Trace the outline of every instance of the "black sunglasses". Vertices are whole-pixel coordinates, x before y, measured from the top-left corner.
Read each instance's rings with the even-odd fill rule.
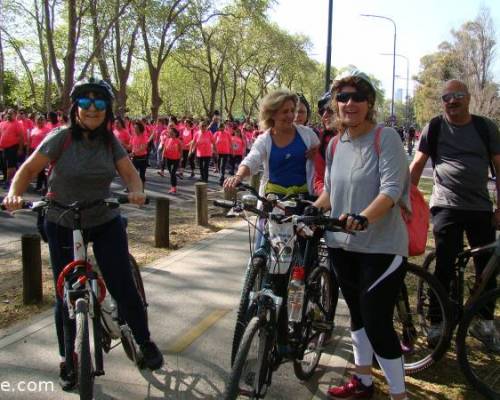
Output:
[[[464,98],[466,97],[466,93],[464,92],[450,92],[452,93],[443,94],[441,98],[443,102],[447,103],[453,99],[459,100]]]
[[[355,102],[363,102],[368,100],[368,98],[365,94],[358,92],[343,92],[341,93],[337,93],[335,97],[337,102],[340,103],[346,103],[351,99]]]
[[[79,108],[86,110],[88,110],[93,103],[95,108],[98,111],[102,111],[106,109],[107,105],[107,101],[103,99],[102,99],[81,98],[77,99],[77,104]]]

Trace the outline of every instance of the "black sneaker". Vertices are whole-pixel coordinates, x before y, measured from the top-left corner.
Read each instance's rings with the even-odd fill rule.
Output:
[[[76,380],[76,375],[73,373],[68,373],[65,362],[61,362],[60,365],[59,383],[61,387],[64,391],[69,391],[75,388],[77,383]]]
[[[156,370],[162,367],[164,361],[163,356],[154,342],[150,341],[146,341],[146,342],[140,345],[140,349],[143,355],[145,366],[151,370]]]

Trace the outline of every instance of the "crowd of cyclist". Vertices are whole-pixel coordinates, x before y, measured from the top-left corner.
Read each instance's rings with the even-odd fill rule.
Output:
[[[392,324],[392,315],[397,294],[404,278],[404,267],[408,254],[408,236],[400,208],[411,209],[409,201],[410,171],[401,136],[394,128],[377,126],[375,111],[376,90],[366,74],[356,71],[335,78],[331,90],[317,102],[322,125],[317,130],[307,126],[311,116],[311,108],[306,99],[287,90],[271,92],[261,102],[259,127],[248,119],[240,122],[229,120],[222,122],[217,112],[209,119],[177,118],[173,116],[151,123],[144,119],[112,118],[112,94],[103,81],[91,80],[74,89],[72,110],[68,119],[61,113],[51,114],[49,123],[42,114],[27,118],[23,112],[6,111],[0,123],[0,148],[3,152],[3,174],[6,187],[11,186],[5,204],[12,208],[18,207],[22,195],[31,179],[36,177],[36,190],[51,190],[58,185],[69,201],[75,197],[70,192],[76,188],[57,182],[57,172],[47,178],[43,168],[51,161],[62,161],[61,150],[67,158],[95,151],[85,145],[101,134],[107,147],[101,147],[103,159],[110,145],[113,149],[111,159],[107,159],[125,179],[133,202],[141,204],[144,198],[140,196],[146,182],[146,170],[154,157],[160,177],[168,170],[171,180],[170,193],[175,194],[178,180],[195,177],[195,159],[198,164],[200,180],[208,183],[210,163],[218,175],[219,184],[230,190],[248,177],[262,170],[260,193],[282,195],[303,193],[313,200],[316,212],[331,210],[331,214],[345,220],[348,230],[363,232],[355,236],[338,232],[325,235],[331,262],[351,315],[351,333],[355,365],[354,376],[345,385],[330,388],[328,394],[335,398],[371,398],[374,390],[371,368],[374,355],[383,371],[393,399],[407,399],[401,348]],[[60,267],[69,256],[54,256],[63,239],[53,225],[62,223],[54,216],[47,224],[52,231],[49,242],[54,263]],[[149,330],[132,314],[137,342],[149,343]],[[80,140],[83,131],[82,148],[66,153],[63,132],[71,131],[74,142]],[[454,90],[443,95],[443,102],[453,104],[463,99],[463,91]],[[500,153],[498,128],[492,129],[492,154]],[[108,229],[115,215],[108,215],[99,220],[99,229]],[[107,179],[99,183],[103,193],[109,191],[111,171]],[[155,347],[151,350],[154,368],[161,364]],[[413,144],[415,131],[409,130],[406,140]],[[96,112],[101,123],[91,128]],[[412,180],[418,182],[416,175],[412,170]],[[132,175],[130,165],[138,171]],[[420,146],[418,150],[425,153],[426,149]]]

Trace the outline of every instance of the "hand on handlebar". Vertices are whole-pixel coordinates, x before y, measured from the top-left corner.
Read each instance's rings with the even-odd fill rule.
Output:
[[[340,222],[346,220],[345,229],[351,231],[363,231],[367,229],[369,224],[368,220],[365,216],[351,213],[343,214],[339,217]]]
[[[7,209],[6,210],[11,212],[17,210],[22,209],[24,202],[23,198],[20,196],[7,195],[3,200],[2,203],[3,208]]]
[[[224,189],[227,190],[235,189],[242,181],[242,180],[241,176],[237,175],[233,176],[231,176],[225,179],[223,186]]]
[[[146,200],[146,195],[142,192],[138,191],[128,192],[128,199],[129,203],[138,205],[139,206],[144,205],[144,204]]]

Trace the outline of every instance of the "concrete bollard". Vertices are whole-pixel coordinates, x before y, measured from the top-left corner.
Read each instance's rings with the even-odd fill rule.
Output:
[[[169,248],[169,212],[170,200],[164,197],[160,197],[156,199],[156,210],[155,233],[155,247],[160,248]]]
[[[225,189],[224,192],[224,199],[226,200],[235,201],[237,196],[237,190],[233,188],[231,189]]]
[[[23,289],[23,302],[25,305],[41,303],[43,298],[42,275],[41,248],[40,238],[39,234],[23,234],[21,239],[22,251]]]
[[[208,209],[207,188],[207,184],[203,182],[199,182],[195,184],[196,211],[196,217],[197,225],[201,225],[204,226],[208,225]]]

